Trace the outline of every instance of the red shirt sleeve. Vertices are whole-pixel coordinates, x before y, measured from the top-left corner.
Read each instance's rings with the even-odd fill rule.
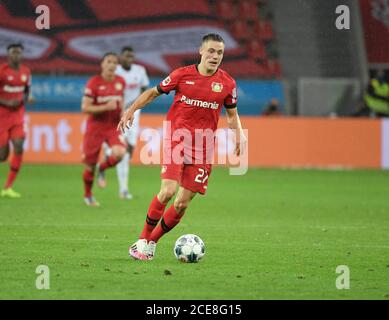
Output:
[[[170,75],[160,82],[160,83],[157,88],[160,93],[163,93],[168,94],[170,91],[178,89],[177,88],[177,86],[182,75],[181,69],[175,69]]]
[[[94,78],[91,78],[87,83],[85,87],[84,93],[84,97],[85,96],[89,97],[93,99],[96,97],[96,87],[95,83],[96,83]]]
[[[235,80],[232,80],[228,90],[228,94],[224,101],[224,106],[227,108],[235,108],[237,103],[237,91],[236,84]]]

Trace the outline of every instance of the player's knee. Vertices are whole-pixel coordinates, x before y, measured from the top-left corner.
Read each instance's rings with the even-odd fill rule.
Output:
[[[161,190],[158,195],[158,198],[161,203],[167,203],[174,197],[175,193],[175,189],[171,188],[165,188]]]
[[[14,153],[18,155],[24,154],[23,153],[23,145],[15,145],[14,149]]]
[[[96,165],[94,164],[85,164],[85,169],[93,173],[95,171]]]
[[[176,199],[174,203],[174,207],[178,214],[183,214],[187,208],[189,204],[189,200],[180,199]]]
[[[21,155],[23,153],[23,149],[24,141],[23,139],[18,139],[18,140],[13,142],[14,152],[16,154]]]
[[[112,152],[114,156],[117,160],[121,160],[124,156],[126,152],[126,149],[124,148],[116,148],[112,150]]]

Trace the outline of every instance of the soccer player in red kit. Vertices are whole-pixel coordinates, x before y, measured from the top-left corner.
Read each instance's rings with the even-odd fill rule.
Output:
[[[8,62],[0,66],[0,161],[2,162],[7,160],[9,153],[9,144],[11,141],[13,148],[13,154],[10,163],[10,171],[7,179],[1,194],[2,197],[15,198],[19,198],[22,196],[12,189],[13,184],[21,167],[23,152],[23,146],[25,138],[24,122],[25,102],[29,97],[31,78],[30,69],[21,63],[24,48],[22,44],[12,44],[7,47],[8,57]]]
[[[145,91],[130,107],[124,114],[118,126],[123,131],[127,126],[132,124],[135,111],[142,108],[162,94],[168,94],[172,89],[176,91],[173,103],[167,115],[167,119],[171,124],[171,132],[164,137],[167,146],[164,147],[164,157],[161,174],[161,187],[157,196],[152,200],[147,213],[146,222],[138,240],[129,249],[129,253],[134,259],[145,260],[150,260],[154,258],[156,244],[161,237],[177,225],[183,216],[190,202],[197,193],[205,195],[212,166],[207,160],[209,151],[213,152],[214,144],[197,146],[195,142],[195,130],[207,130],[214,134],[216,130],[222,106],[226,108],[229,127],[238,131],[235,149],[235,153],[239,156],[245,145],[246,139],[243,133],[236,106],[237,101],[236,86],[235,80],[219,67],[224,53],[224,41],[220,35],[214,34],[204,35],[199,52],[201,56],[201,62],[197,65],[192,65],[176,69],[156,87]],[[176,131],[190,133],[191,140],[179,154],[184,155],[177,160],[175,148],[181,144],[181,140],[174,138]],[[176,193],[176,197],[173,203],[165,212],[165,208]]]
[[[125,81],[122,77],[115,75],[116,68],[118,64],[118,56],[111,52],[104,55],[102,59],[101,66],[102,70],[100,75],[96,75],[89,80],[86,86],[84,96],[82,100],[82,111],[89,114],[87,121],[83,144],[83,160],[85,167],[83,178],[85,191],[84,198],[86,205],[91,206],[99,206],[92,193],[92,189],[96,167],[100,174],[108,168],[113,167],[122,159],[126,151],[126,146],[120,139],[120,134],[117,130],[117,124],[120,119],[123,108],[123,97],[125,85]],[[97,164],[100,152],[103,142],[105,142],[112,148],[112,155],[106,159],[103,163]]]

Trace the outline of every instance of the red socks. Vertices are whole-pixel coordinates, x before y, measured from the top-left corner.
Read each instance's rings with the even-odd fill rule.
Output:
[[[140,239],[145,239],[149,240],[151,234],[154,229],[157,225],[164,212],[166,205],[161,203],[159,201],[157,196],[155,196],[151,202],[148,211],[145,224],[142,232],[140,236]]]
[[[179,215],[176,211],[174,207],[174,205],[172,205],[165,213],[160,223],[152,232],[150,238],[151,241],[158,242],[158,241],[164,234],[168,232],[176,226],[180,221],[183,215]]]
[[[91,197],[92,195],[92,189],[94,178],[94,174],[92,171],[85,169],[83,173],[84,188],[85,192],[85,197]]]
[[[10,170],[6,183],[4,187],[6,189],[11,188],[13,184],[20,169],[22,163],[22,159],[23,155],[21,154],[13,154],[10,165]]]
[[[91,197],[92,195],[92,188],[94,180],[94,172],[93,172],[89,170],[85,169],[83,173],[84,189],[85,193],[84,194],[85,197]],[[119,162],[115,157],[111,155],[106,161],[100,164],[99,169],[100,171],[104,171],[108,168],[113,167]]]
[[[119,161],[112,154],[106,161],[100,164],[99,169],[101,171],[103,171],[107,169],[107,168],[114,167]]]

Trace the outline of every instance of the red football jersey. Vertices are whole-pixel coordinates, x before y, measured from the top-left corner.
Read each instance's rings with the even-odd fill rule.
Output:
[[[210,150],[213,145],[208,144],[204,136],[202,145],[195,145],[195,131],[200,129],[204,130],[209,129],[214,133],[216,130],[220,114],[223,106],[227,108],[236,108],[237,98],[236,82],[228,73],[221,69],[211,76],[204,76],[199,73],[196,65],[190,65],[175,70],[165,79],[158,86],[158,90],[162,93],[168,94],[172,89],[176,91],[173,104],[171,106],[167,115],[167,120],[171,122],[172,135],[177,130],[182,129],[186,129],[191,133],[192,137],[191,153],[192,161],[199,160],[196,156],[196,152],[202,152],[204,162],[206,159],[206,150]],[[188,152],[187,146],[185,143],[185,155],[189,155]],[[171,144],[173,146],[181,142],[174,142],[174,137]]]
[[[124,91],[125,85],[125,80],[119,76],[115,76],[114,81],[107,81],[102,78],[100,74],[91,78],[88,82],[86,86],[84,95],[93,99],[93,104],[98,106],[106,103],[111,100],[119,100],[123,98]],[[118,106],[116,110],[108,111],[97,114],[90,114],[88,117],[87,128],[96,126],[101,127],[108,127],[117,126],[121,116],[121,109],[118,102]]]
[[[11,100],[16,99],[21,101],[20,105],[15,108],[10,108],[0,104],[0,118],[6,119],[10,121],[23,121],[24,113],[25,109],[24,104],[24,95],[26,88],[30,86],[31,82],[31,73],[29,68],[21,64],[18,70],[12,69],[8,64],[4,64],[0,66],[0,97],[7,100]]]

